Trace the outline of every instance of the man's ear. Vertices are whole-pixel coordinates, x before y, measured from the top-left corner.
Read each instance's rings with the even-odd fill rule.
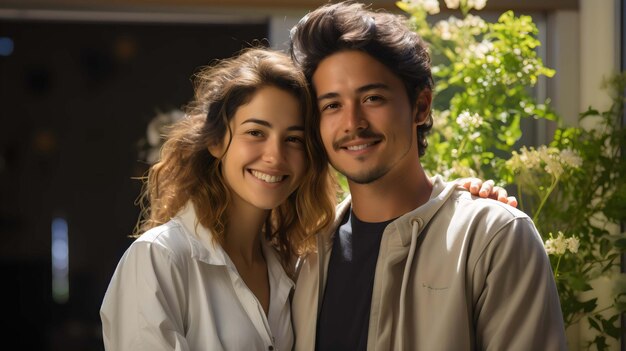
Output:
[[[427,87],[421,90],[418,94],[416,100],[414,109],[415,111],[414,118],[415,116],[415,122],[417,125],[421,125],[425,123],[431,111],[432,99],[432,90]]]

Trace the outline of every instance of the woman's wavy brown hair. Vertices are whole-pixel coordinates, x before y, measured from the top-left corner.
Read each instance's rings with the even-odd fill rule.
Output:
[[[308,166],[301,184],[284,203],[272,210],[264,229],[264,234],[277,250],[287,272],[292,273],[296,256],[315,250],[314,234],[327,227],[334,218],[335,183],[330,175],[326,155],[312,120],[312,104],[305,76],[285,54],[261,48],[251,48],[230,59],[223,60],[201,70],[195,77],[195,97],[185,108],[186,116],[170,128],[160,154],[160,160],[150,168],[144,183],[144,189],[138,201],[142,208],[142,213],[135,232],[135,236],[170,220],[191,200],[195,209],[200,223],[211,231],[215,240],[222,243],[230,220],[226,215],[230,199],[229,191],[222,176],[220,160],[209,153],[207,146],[222,142],[230,129],[229,123],[239,107],[249,102],[261,87],[273,86],[288,92],[299,100],[305,124],[305,147]]]

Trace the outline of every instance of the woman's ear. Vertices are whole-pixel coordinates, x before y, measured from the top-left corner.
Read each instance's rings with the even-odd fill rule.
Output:
[[[424,88],[418,93],[415,104],[415,112],[414,116],[415,118],[414,122],[418,125],[421,125],[425,123],[431,111],[432,99],[432,91],[429,87]]]
[[[210,154],[214,157],[218,159],[222,158],[224,154],[224,146],[222,142],[211,142],[208,146],[207,148]]]

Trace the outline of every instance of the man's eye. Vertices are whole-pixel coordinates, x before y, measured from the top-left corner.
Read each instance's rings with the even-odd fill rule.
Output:
[[[381,96],[375,95],[370,95],[372,96],[368,96],[365,98],[365,102],[378,102],[383,100],[385,99]]]
[[[321,112],[322,111],[333,109],[339,108],[339,103],[330,103],[325,105],[321,108]]]

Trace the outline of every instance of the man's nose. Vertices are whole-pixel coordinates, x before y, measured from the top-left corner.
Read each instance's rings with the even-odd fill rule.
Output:
[[[344,130],[345,134],[357,132],[368,128],[369,124],[362,109],[358,103],[356,103],[347,105],[344,109]]]

